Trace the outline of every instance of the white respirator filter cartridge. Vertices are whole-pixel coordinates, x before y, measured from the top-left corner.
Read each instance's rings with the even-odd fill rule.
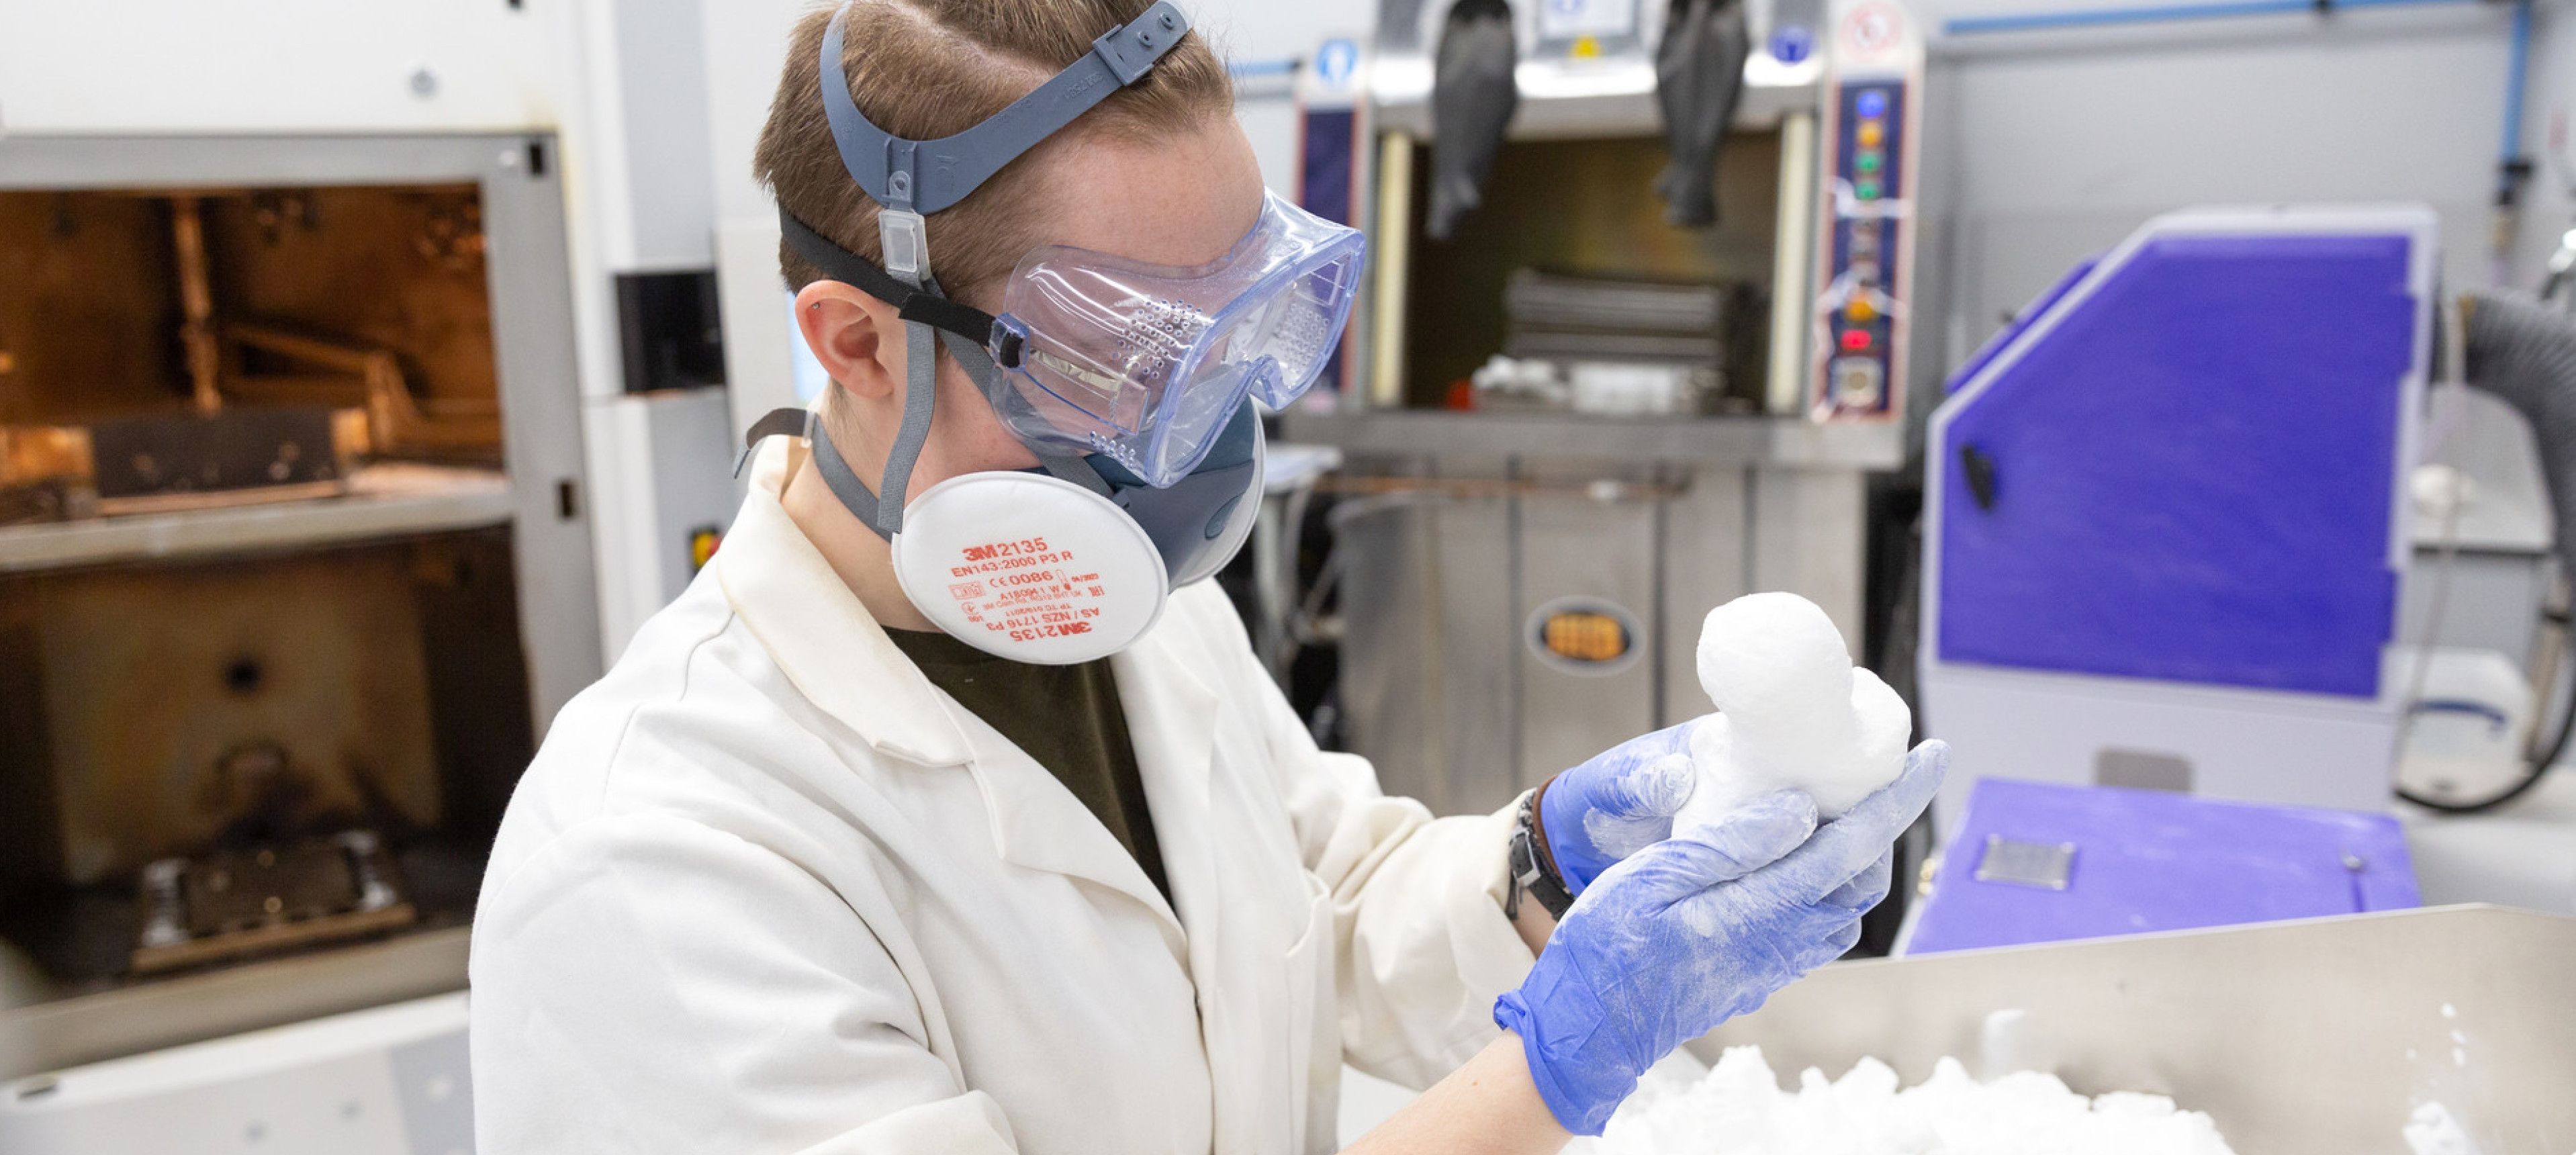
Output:
[[[1164,560],[1145,530],[1112,502],[1077,485],[1050,476],[1024,472],[978,472],[942,481],[906,506],[903,530],[893,536],[892,562],[903,593],[942,631],[990,654],[1031,664],[1070,665],[1108,656],[1128,646],[1159,619],[1169,588]]]

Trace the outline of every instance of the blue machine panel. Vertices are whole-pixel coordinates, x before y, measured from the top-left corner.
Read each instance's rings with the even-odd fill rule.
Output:
[[[2075,786],[1980,778],[1908,943],[1911,954],[2411,908],[2422,903],[2403,830],[2391,815],[2224,801],[2161,791]],[[2010,870],[2011,859],[2031,859],[2033,850],[2045,855],[2040,872]]]
[[[2055,324],[2032,324],[2001,355],[1980,358],[1984,386],[1951,412],[1934,466],[1942,470],[1937,651],[1941,660],[2028,669],[2367,697],[2377,695],[2382,647],[2393,632],[2396,580],[2389,567],[2392,499],[2405,381],[2415,364],[2417,303],[2409,286],[2410,236],[2295,233],[2157,236],[2052,305]]]

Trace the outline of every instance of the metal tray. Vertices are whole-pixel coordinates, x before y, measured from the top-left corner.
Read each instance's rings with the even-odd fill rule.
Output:
[[[1909,1085],[1928,1076],[1938,1056],[2055,1072],[2078,1092],[2159,1092],[2212,1116],[2239,1155],[2353,1155],[2408,1151],[2401,1130],[2418,1102],[2443,1103],[2487,1155],[2553,1155],[2576,1150],[2576,919],[2488,906],[2461,906],[1852,963],[1827,968],[1779,993],[1763,1008],[1690,1045],[1711,1063],[1728,1046],[1760,1043],[1775,1071],[1816,1067],[1835,1077],[1871,1054],[1895,1067]]]

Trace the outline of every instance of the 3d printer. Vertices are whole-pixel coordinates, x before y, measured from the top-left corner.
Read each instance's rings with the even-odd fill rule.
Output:
[[[560,187],[545,136],[460,135],[401,138],[15,138],[0,142],[0,956],[0,1021],[11,1020],[6,1068],[33,1069],[456,985],[478,875],[501,809],[546,717],[599,669],[599,646],[581,468]],[[174,993],[219,980],[235,995],[168,1016]]]

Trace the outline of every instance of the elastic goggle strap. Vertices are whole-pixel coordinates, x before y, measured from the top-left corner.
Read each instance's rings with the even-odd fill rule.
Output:
[[[1020,340],[1006,329],[998,330],[993,315],[898,279],[873,262],[840,246],[782,207],[778,211],[783,236],[793,250],[832,280],[852,285],[871,296],[896,306],[902,320],[926,324],[986,349],[1005,368],[1019,365]]]

